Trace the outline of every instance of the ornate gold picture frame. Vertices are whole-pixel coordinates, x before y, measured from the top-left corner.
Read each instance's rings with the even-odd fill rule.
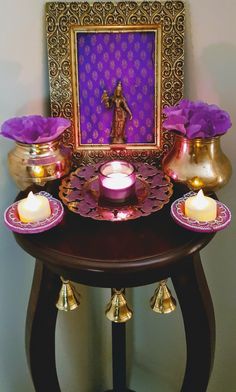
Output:
[[[176,104],[183,97],[184,17],[184,4],[180,1],[159,2],[95,2],[91,4],[84,2],[65,3],[61,2],[51,2],[46,4],[46,21],[51,102],[51,111],[53,116],[62,116],[70,119],[73,125],[64,135],[64,143],[73,148],[75,159],[80,162],[97,161],[106,157],[112,158],[123,157],[146,160],[150,162],[155,161],[170,147],[171,140],[169,134],[162,130],[163,107]]]

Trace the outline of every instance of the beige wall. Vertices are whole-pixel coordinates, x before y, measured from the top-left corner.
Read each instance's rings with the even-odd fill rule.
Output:
[[[45,41],[43,29],[43,14],[44,0],[23,0],[19,2],[11,0],[1,3],[0,23],[1,27],[0,42],[0,122],[12,116],[36,113],[45,113],[48,101],[48,92]],[[186,97],[217,103],[230,112],[232,116],[233,124],[236,123],[236,80],[235,76],[236,62],[236,2],[232,0],[187,0],[186,58],[185,89]],[[57,361],[59,377],[64,392],[100,392],[110,386],[110,352],[109,323],[103,316],[104,306],[109,296],[109,290],[92,289],[80,286],[83,297],[82,305],[79,311],[71,314],[60,314],[57,327]],[[184,371],[185,351],[183,326],[180,311],[165,317],[156,315],[148,309],[148,300],[154,289],[154,285],[135,289],[130,292],[130,299],[135,309],[135,318],[128,324],[129,344],[129,373],[133,390],[151,392],[158,390],[164,392],[178,392]],[[0,229],[0,307],[1,311],[0,324],[0,392],[31,392],[33,389],[26,363],[24,351],[24,322],[33,270],[33,260],[22,251],[15,243],[12,235],[1,224]],[[235,261],[235,222],[230,228],[218,234],[202,254],[205,270],[214,302],[217,327],[217,336],[215,364],[208,390],[210,392],[234,392],[236,381],[235,367],[236,355],[236,304],[234,283],[236,271]],[[0,202],[1,214],[14,198],[17,191],[7,173],[6,164],[7,152],[13,144],[1,139],[0,150]],[[228,186],[217,195],[235,212],[235,188],[236,180],[234,176]],[[223,139],[223,147],[235,167],[236,156],[234,129],[235,125]]]

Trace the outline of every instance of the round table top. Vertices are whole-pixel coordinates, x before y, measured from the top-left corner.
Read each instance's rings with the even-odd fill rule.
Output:
[[[196,233],[182,228],[175,223],[170,215],[170,207],[172,202],[188,190],[180,185],[175,184],[173,195],[169,203],[159,211],[148,216],[124,222],[116,222],[98,221],[88,218],[84,218],[71,212],[65,206],[65,215],[63,221],[56,227],[43,233],[30,235],[14,233],[17,242],[24,250],[36,258],[41,260],[51,269],[69,279],[90,285],[101,287],[129,287],[152,283],[158,279],[168,277],[170,269],[178,264],[184,258],[193,254],[201,249],[213,238],[214,234]],[[54,186],[52,194],[57,195],[58,188]],[[26,197],[20,193],[17,198]]]

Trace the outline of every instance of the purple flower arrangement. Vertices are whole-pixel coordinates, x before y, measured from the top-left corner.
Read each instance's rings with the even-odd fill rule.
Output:
[[[1,128],[0,134],[6,137],[22,143],[29,144],[34,144],[45,143],[54,140],[61,135],[64,130],[70,126],[71,122],[67,119],[59,117],[45,117],[38,115],[31,115],[27,116],[19,117],[12,118],[4,122]]]
[[[219,108],[217,105],[209,104],[199,101],[192,101],[183,99],[175,106],[171,107],[167,107],[163,110],[166,117],[163,123],[163,127],[167,130],[176,132],[189,139],[198,138],[211,138],[225,133],[232,126],[230,115],[225,111]]]

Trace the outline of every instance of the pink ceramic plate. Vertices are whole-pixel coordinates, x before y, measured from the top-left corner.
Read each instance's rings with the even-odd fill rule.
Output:
[[[64,213],[64,208],[61,202],[53,197],[47,192],[42,191],[37,194],[45,196],[49,199],[51,210],[51,216],[44,220],[38,222],[30,223],[22,223],[19,218],[17,207],[19,200],[7,208],[4,214],[4,221],[6,225],[10,230],[18,233],[27,234],[33,234],[43,232],[48,230],[56,226],[62,221]]]
[[[168,203],[172,193],[172,184],[169,178],[160,170],[155,167],[145,163],[132,163],[135,167],[137,177],[135,186],[136,194],[136,199],[132,202],[128,202],[124,205],[105,205],[101,202],[98,177],[98,169],[101,164],[89,165],[78,169],[63,180],[60,186],[59,196],[65,205],[72,211],[84,217],[97,220],[118,221],[125,221],[149,215],[161,209],[164,205]]]
[[[187,217],[184,213],[184,204],[186,199],[197,194],[193,192],[189,192],[182,197],[173,202],[171,206],[171,215],[176,222],[181,226],[189,230],[197,232],[204,232],[209,233],[216,232],[225,228],[228,226],[231,220],[231,213],[229,209],[221,202],[217,201],[217,216],[215,220],[206,222],[200,222],[196,220]]]

